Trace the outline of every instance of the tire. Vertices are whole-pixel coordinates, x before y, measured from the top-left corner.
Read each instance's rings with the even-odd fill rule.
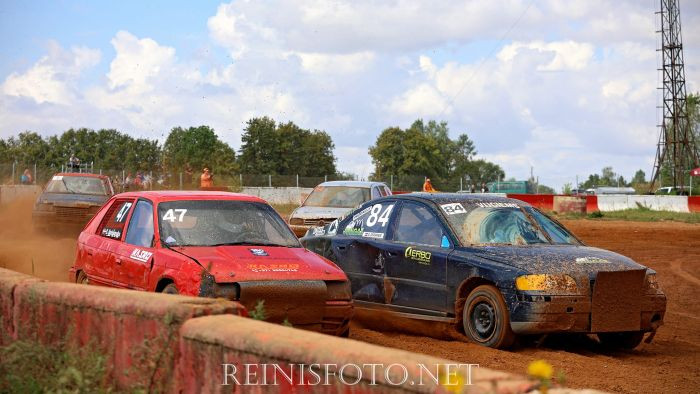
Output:
[[[179,294],[177,288],[174,283],[171,283],[169,284],[163,288],[162,293],[167,294],[172,294],[176,295]]]
[[[76,279],[76,283],[79,284],[89,285],[89,279],[87,275],[86,275],[84,271],[79,271],[79,273]]]
[[[510,326],[509,311],[499,290],[495,287],[491,285],[482,285],[475,288],[466,299],[462,317],[464,330],[466,335],[471,341],[484,346],[495,348],[506,348],[512,345],[515,339],[515,335]]]
[[[598,333],[597,336],[600,342],[604,347],[631,350],[637,347],[643,340],[645,332],[639,331],[634,331],[630,332],[620,332],[602,333]]]

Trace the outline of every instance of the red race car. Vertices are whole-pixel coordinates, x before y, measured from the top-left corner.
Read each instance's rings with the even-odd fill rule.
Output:
[[[303,248],[287,225],[271,206],[257,197],[225,192],[198,191],[145,191],[124,193],[112,197],[86,226],[79,236],[75,264],[70,270],[70,281],[81,283],[167,293],[209,297],[222,297],[240,302],[258,315],[263,314],[266,321],[291,323],[295,327],[336,335],[347,335],[353,310],[349,282],[344,272],[331,262]]]

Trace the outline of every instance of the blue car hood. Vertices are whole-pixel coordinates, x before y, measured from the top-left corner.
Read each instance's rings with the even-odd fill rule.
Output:
[[[56,206],[69,206],[73,207],[78,206],[102,206],[111,196],[68,193],[42,193],[37,200],[37,203],[42,204],[52,204]]]
[[[511,266],[526,272],[535,274],[544,273],[588,274],[592,279],[598,271],[614,271],[635,270],[647,268],[627,257],[613,252],[597,248],[585,246],[561,245],[530,245],[528,246],[489,246],[460,248],[455,251],[455,256],[476,256],[483,259]]]

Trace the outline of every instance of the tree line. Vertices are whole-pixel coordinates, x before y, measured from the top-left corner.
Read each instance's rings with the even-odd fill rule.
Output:
[[[73,153],[84,163],[93,163],[94,169],[139,171],[196,173],[206,166],[218,174],[229,173],[291,175],[318,177],[333,175],[346,178],[351,174],[338,174],[334,152],[335,145],[330,135],[322,130],[305,129],[292,122],[280,123],[268,117],[258,117],[247,121],[242,134],[242,143],[238,152],[219,138],[214,129],[205,125],[187,128],[173,127],[162,145],[156,139],[136,138],[115,129],[69,129],[58,135],[43,137],[33,131],[26,131],[0,141],[0,163],[14,162],[59,170]],[[499,165],[475,158],[477,152],[473,142],[466,134],[461,134],[454,140],[450,139],[447,122],[423,121],[418,119],[407,129],[392,127],[383,130],[368,151],[375,168],[371,178],[382,179],[391,175],[399,177],[406,175],[432,178],[438,185],[443,180],[462,177],[477,183],[504,179],[505,174]]]
[[[84,128],[70,129],[58,135],[43,137],[35,132],[27,131],[0,141],[0,163],[16,162],[25,165],[37,164],[38,167],[59,170],[67,161],[71,155],[75,155],[84,163],[93,163],[94,169],[166,172],[198,172],[207,166],[219,173],[234,173],[243,172],[254,174],[320,176],[337,174],[336,159],[333,153],[334,145],[330,135],[324,131],[303,129],[292,122],[278,123],[267,117],[249,119],[243,132],[243,144],[238,153],[229,145],[220,139],[212,128],[205,125],[187,128],[173,127],[162,145],[156,139],[136,138],[114,129],[95,130]],[[311,156],[315,160],[305,160]]]

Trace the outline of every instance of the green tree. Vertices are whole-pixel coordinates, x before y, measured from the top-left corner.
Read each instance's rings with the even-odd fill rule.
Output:
[[[635,174],[630,183],[634,185],[639,184],[646,183],[646,176],[645,172],[641,169],[639,169]]]
[[[337,172],[335,164],[336,159],[333,153],[334,145],[330,135],[324,131],[304,129],[291,122],[277,124],[274,120],[267,117],[251,119],[248,121],[242,137],[242,144],[239,154],[239,162],[242,172],[257,174],[316,176],[332,175]]]
[[[565,183],[562,188],[562,193],[563,195],[567,195],[571,194],[572,190],[572,184],[570,183]]]
[[[237,168],[236,159],[234,150],[224,142],[220,141],[212,128],[203,125],[198,127],[190,127],[186,129],[178,127],[172,129],[163,146],[163,159],[164,167],[174,172],[178,172],[190,169],[197,172],[206,166],[210,167],[214,173],[233,173]]]

